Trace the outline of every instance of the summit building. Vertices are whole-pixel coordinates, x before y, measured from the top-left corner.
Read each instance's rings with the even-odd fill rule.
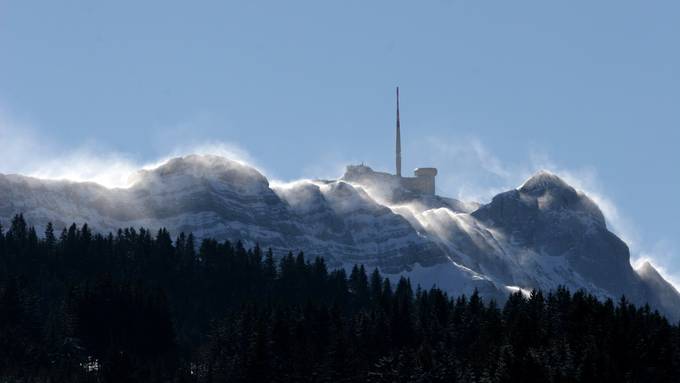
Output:
[[[401,153],[401,132],[400,121],[399,98],[399,89],[397,86],[396,95],[396,131],[395,174],[391,174],[384,172],[378,172],[363,164],[359,165],[351,165],[347,167],[346,172],[342,179],[352,182],[377,184],[381,184],[399,187],[409,192],[418,194],[435,195],[435,178],[437,174],[437,169],[433,167],[423,167],[414,169],[414,177],[406,177],[402,176]]]

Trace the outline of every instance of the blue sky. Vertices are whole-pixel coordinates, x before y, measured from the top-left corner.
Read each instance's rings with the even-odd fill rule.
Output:
[[[631,243],[635,257],[650,256],[670,274],[680,275],[679,233],[680,151],[680,51],[677,46],[680,35],[680,2],[580,1],[334,1],[119,1],[115,2],[0,0],[0,145],[0,171],[25,173],[90,178],[105,172],[121,172],[178,153],[218,146],[253,162],[274,180],[338,176],[345,163],[364,161],[378,169],[393,170],[394,86],[401,86],[404,168],[431,165],[440,168],[439,193],[484,201],[497,191],[514,187],[539,167],[551,169],[595,196],[602,203],[613,228]]]

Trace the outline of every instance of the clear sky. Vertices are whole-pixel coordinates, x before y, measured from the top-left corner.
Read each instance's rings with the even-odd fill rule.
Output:
[[[611,226],[632,245],[634,257],[650,256],[669,273],[680,276],[680,177],[677,166],[680,162],[680,2],[674,1],[319,1],[60,1],[0,0],[0,172],[18,172],[56,176],[86,171],[85,179],[106,172],[123,172],[170,155],[217,144],[258,165],[272,180],[338,176],[346,163],[363,161],[378,169],[393,171],[394,87],[399,84],[402,94],[402,132],[404,167],[438,166],[438,193],[485,202],[495,192],[519,185],[532,172],[540,168],[551,169],[595,196],[605,207]]]

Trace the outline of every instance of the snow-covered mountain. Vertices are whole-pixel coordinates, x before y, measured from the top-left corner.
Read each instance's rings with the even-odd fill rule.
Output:
[[[173,159],[154,169],[139,171],[132,187],[111,189],[92,183],[42,180],[18,175],[0,175],[0,222],[8,222],[15,213],[23,213],[29,222],[39,228],[51,221],[57,228],[73,223],[87,223],[98,231],[111,231],[123,227],[168,228],[172,233],[193,232],[198,238],[238,239],[272,248],[279,253],[302,250],[309,256],[324,256],[332,266],[346,267],[359,263],[391,275],[406,275],[426,288],[436,285],[454,294],[467,293],[477,289],[486,296],[504,299],[509,291],[554,288],[561,285],[574,289],[584,289],[601,297],[619,298],[623,294],[636,303],[649,303],[675,320],[680,319],[680,294],[648,263],[637,270],[632,269],[627,245],[607,229],[604,216],[595,203],[553,174],[542,172],[535,175],[518,188],[498,195],[488,204],[480,205],[437,196],[416,195],[398,192],[399,185],[364,184],[356,180],[305,180],[283,185],[272,185],[257,169],[221,157],[192,155]]]

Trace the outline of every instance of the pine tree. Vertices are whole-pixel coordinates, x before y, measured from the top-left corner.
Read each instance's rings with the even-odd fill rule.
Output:
[[[56,243],[56,239],[53,226],[51,222],[48,222],[47,226],[46,227],[44,236],[45,238],[45,245],[49,252],[53,252],[55,244]]]
[[[370,281],[370,286],[371,300],[374,307],[380,306],[382,299],[382,295],[383,287],[382,285],[383,281],[378,268],[375,268],[371,274]]]
[[[266,252],[263,269],[263,274],[266,282],[271,284],[277,277],[277,271],[272,250],[270,247]]]
[[[357,308],[361,308],[365,307],[369,304],[370,300],[370,294],[368,280],[365,270],[363,265],[359,266],[355,265],[352,270],[349,280],[349,288],[353,294],[354,302]]]
[[[477,291],[468,297],[450,297],[440,289],[413,289],[405,277],[393,284],[375,269],[368,278],[363,266],[352,267],[349,278],[343,269],[329,271],[322,257],[309,262],[302,253],[285,255],[277,265],[271,249],[262,254],[259,246],[248,249],[242,243],[204,239],[197,258],[192,234],[178,236],[174,244],[165,228],[153,233],[145,228],[124,228],[107,235],[91,232],[88,226],[69,225],[57,239],[50,224],[41,239],[19,214],[7,232],[0,231],[0,381],[224,381],[474,381],[497,382],[526,381],[627,381],[680,382],[680,329],[648,306],[637,306],[627,299],[602,301],[580,290],[572,294],[564,286],[545,294],[534,290],[527,298],[520,292],[511,295],[500,310],[494,301],[485,302]]]

